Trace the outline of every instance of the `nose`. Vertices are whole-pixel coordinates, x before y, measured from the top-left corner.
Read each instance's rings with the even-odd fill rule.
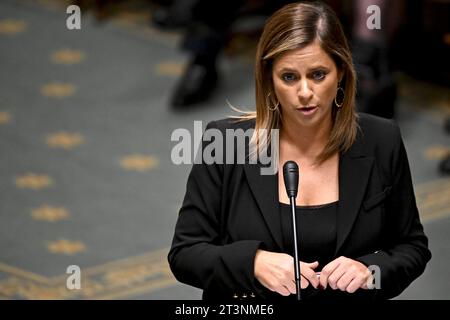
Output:
[[[310,102],[308,101],[312,98],[313,94],[312,88],[311,88],[309,83],[308,83],[307,79],[304,79],[300,81],[300,82],[298,90],[298,95],[300,102],[305,103]]]

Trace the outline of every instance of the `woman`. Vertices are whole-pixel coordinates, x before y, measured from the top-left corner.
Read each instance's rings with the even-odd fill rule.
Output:
[[[355,74],[348,45],[337,17],[327,6],[319,3],[297,3],[284,6],[267,21],[257,49],[255,73],[256,87],[256,113],[249,113],[237,121],[228,119],[209,123],[208,128],[214,128],[225,134],[225,130],[256,128],[250,144],[257,149],[267,149],[270,138],[261,135],[279,128],[278,175],[261,175],[261,163],[253,164],[195,164],[188,179],[186,195],[179,216],[168,260],[177,280],[204,289],[203,299],[240,298],[296,298],[290,213],[281,168],[287,159],[296,161],[300,168],[300,186],[296,201],[297,209],[302,295],[304,299],[336,299],[340,298],[385,299],[398,295],[422,273],[431,256],[416,205],[407,157],[398,126],[392,121],[355,112]],[[374,278],[375,288],[368,291]]]

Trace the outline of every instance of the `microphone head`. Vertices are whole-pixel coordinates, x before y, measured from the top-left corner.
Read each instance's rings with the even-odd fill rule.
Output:
[[[298,192],[299,170],[297,163],[294,161],[287,161],[283,166],[283,172],[284,182],[286,189],[287,194],[289,198],[293,197],[296,198]]]

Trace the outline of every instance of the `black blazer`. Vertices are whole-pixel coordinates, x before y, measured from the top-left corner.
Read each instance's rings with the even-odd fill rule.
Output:
[[[180,210],[172,245],[168,258],[172,272],[178,281],[203,289],[203,299],[219,299],[237,297],[277,298],[282,297],[262,286],[254,276],[254,256],[258,248],[276,252],[284,252],[279,214],[278,175],[260,175],[261,164],[193,164],[187,183],[187,189],[183,204]],[[327,289],[321,297],[342,298],[390,298],[398,295],[415,279],[422,274],[431,254],[428,248],[428,240],[423,231],[416,204],[407,156],[398,126],[392,121],[361,113],[358,120],[360,129],[355,142],[347,152],[340,154],[339,171],[339,200],[337,218],[337,233],[335,257],[344,256],[357,260],[367,265],[378,265],[381,272],[381,289],[359,290],[353,294]],[[254,127],[254,121],[235,122],[232,118],[209,123],[207,128],[218,128],[225,138],[225,129],[246,129]]]

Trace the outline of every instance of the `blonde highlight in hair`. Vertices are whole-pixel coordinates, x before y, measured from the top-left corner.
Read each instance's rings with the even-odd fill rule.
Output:
[[[319,164],[326,160],[339,151],[344,152],[350,148],[356,138],[357,130],[357,116],[355,108],[356,82],[356,75],[352,60],[352,56],[340,22],[331,8],[321,2],[307,3],[306,2],[289,4],[280,9],[271,16],[266,23],[257,48],[255,66],[255,90],[256,112],[244,112],[238,120],[246,120],[255,119],[255,131],[251,140],[253,156],[267,149],[272,129],[281,129],[281,110],[272,111],[268,108],[266,98],[269,93],[274,96],[274,91],[272,79],[272,68],[274,60],[286,51],[303,48],[317,40],[323,50],[333,59],[338,69],[342,71],[343,77],[341,82],[344,93],[343,105],[339,110],[333,105],[332,114],[333,123],[328,143],[315,161]],[[260,132],[264,133],[268,136],[262,137]]]

